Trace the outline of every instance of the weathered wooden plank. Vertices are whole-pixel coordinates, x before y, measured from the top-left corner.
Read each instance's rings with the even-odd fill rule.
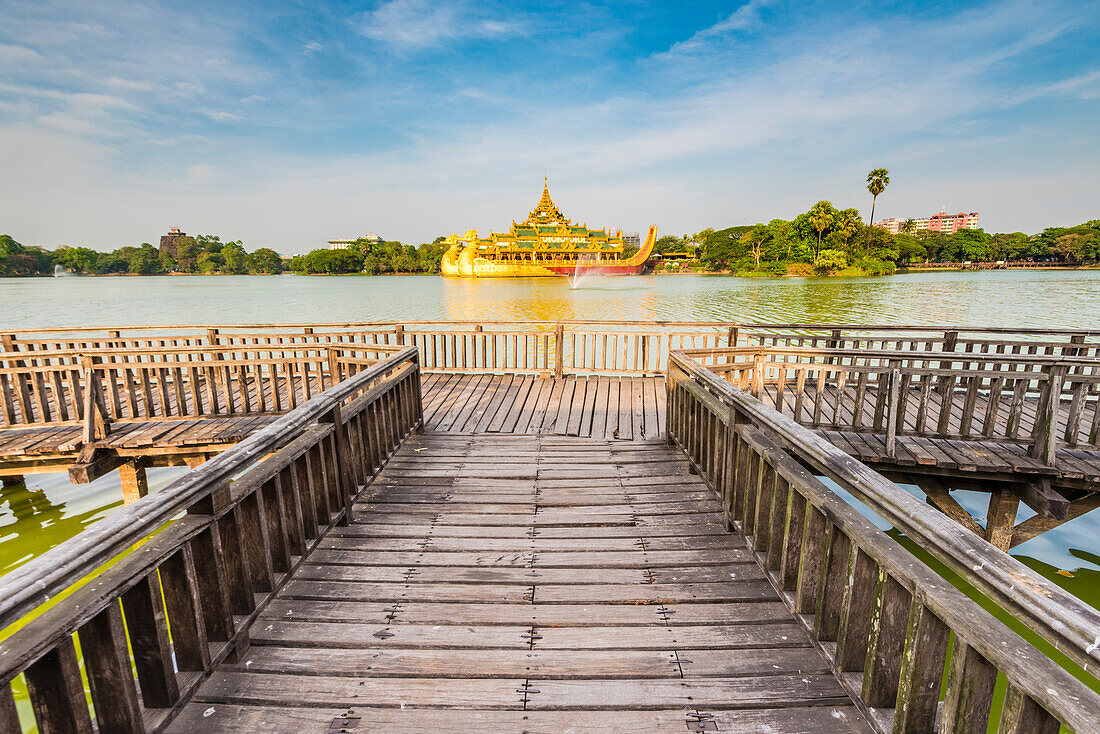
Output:
[[[393,709],[370,707],[335,708],[331,706],[310,707],[208,704],[204,703],[188,704],[168,730],[169,734],[189,734],[200,731],[240,734],[258,731],[322,731],[346,721],[366,730],[464,731],[549,732],[580,731],[607,734],[634,734],[638,732],[727,731],[742,734],[819,734],[824,731],[845,734],[866,731],[867,724],[852,706],[843,705],[712,711],[701,720],[682,708],[650,711],[622,710],[597,711],[587,710],[550,711],[495,710],[486,708],[464,709]]]

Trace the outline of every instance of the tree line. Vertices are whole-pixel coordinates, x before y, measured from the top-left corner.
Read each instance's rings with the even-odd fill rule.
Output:
[[[148,243],[122,247],[110,252],[100,252],[88,247],[62,247],[54,250],[22,245],[8,235],[0,235],[0,276],[52,275],[59,264],[66,272],[95,275],[120,274],[152,275],[168,273],[277,274],[284,271],[283,258],[271,248],[260,248],[248,253],[240,241],[222,242],[217,234],[177,238],[175,256]]]
[[[792,220],[776,219],[766,223],[715,230],[710,228],[692,235],[661,237],[654,248],[660,254],[687,251],[692,258],[683,267],[698,267],[712,271],[729,271],[744,275],[762,275],[766,276],[827,274],[880,275],[893,273],[897,266],[899,251],[895,237],[884,229],[866,226],[855,208],[837,209],[831,202],[822,200]],[[677,269],[673,263],[666,263],[663,269]]]
[[[920,263],[1036,262],[1075,266],[1100,263],[1100,219],[1069,227],[1051,227],[1032,235],[1019,232],[990,234],[981,229],[962,229],[953,234],[931,231],[910,231],[894,235],[882,228],[866,226],[854,209],[839,210],[822,200],[792,221],[776,219],[766,223],[717,230],[707,229],[693,235],[665,236],[657,240],[655,251],[660,254],[687,252],[690,259],[682,263],[667,262],[657,265],[664,270],[691,269],[734,272],[742,275],[889,274],[897,268]]]
[[[439,273],[441,259],[448,246],[443,243],[445,237],[439,236],[431,243],[424,243],[417,246],[409,245],[396,241],[373,242],[362,237],[344,249],[316,249],[307,254],[291,258],[288,264],[289,271],[306,274],[325,274],[364,273],[372,275],[390,273]]]

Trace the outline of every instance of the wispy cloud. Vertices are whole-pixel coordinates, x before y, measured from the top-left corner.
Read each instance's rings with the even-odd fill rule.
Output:
[[[592,223],[633,228],[652,220],[671,232],[793,214],[820,197],[858,206],[868,165],[892,168],[894,182],[879,206],[887,215],[947,205],[979,209],[992,229],[1034,229],[1061,217],[1095,218],[1096,174],[1085,163],[1100,156],[1095,120],[1100,114],[1100,10],[1062,1],[994,0],[916,14],[912,7],[846,5],[843,14],[811,2],[750,0],[736,10],[651,4],[512,7],[461,0],[393,0],[365,13],[321,0],[315,7],[288,6],[273,20],[231,5],[205,5],[191,12],[153,0],[133,0],[115,7],[73,2],[66,6],[9,0],[0,45],[0,169],[18,172],[0,183],[0,227],[28,241],[52,246],[84,239],[100,247],[149,239],[166,226],[241,233],[249,247],[268,245],[289,253],[319,245],[335,233],[372,230],[414,242],[471,226],[500,227],[530,207],[546,172],[567,213]]]
[[[696,51],[704,47],[709,40],[724,37],[734,32],[759,30],[763,25],[761,11],[765,8],[774,4],[775,0],[749,0],[734,12],[717,23],[697,31],[688,39],[675,44],[669,49],[669,53],[683,53]]]
[[[447,41],[495,37],[516,31],[518,26],[507,20],[488,16],[482,6],[449,0],[390,0],[377,9],[363,13],[356,24],[359,32],[367,38],[400,47],[426,48],[439,45]]]

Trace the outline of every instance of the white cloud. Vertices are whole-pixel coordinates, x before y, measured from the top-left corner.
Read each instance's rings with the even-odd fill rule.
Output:
[[[446,0],[390,0],[375,10],[364,13],[357,24],[358,31],[367,38],[397,46],[426,48],[439,45],[447,41],[466,38],[484,38],[502,35],[517,30],[517,26],[507,21],[484,17],[477,11],[463,3]]]
[[[696,32],[688,39],[675,44],[669,49],[670,53],[699,51],[709,40],[727,35],[732,32],[757,30],[762,27],[761,10],[766,7],[773,4],[775,0],[749,0],[727,17],[715,24]]]
[[[214,110],[207,108],[199,108],[195,111],[214,121],[222,123],[240,122],[244,119],[242,115],[224,110]]]

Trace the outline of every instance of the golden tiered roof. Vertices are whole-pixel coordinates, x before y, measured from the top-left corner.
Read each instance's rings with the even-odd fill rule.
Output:
[[[584,224],[579,224],[568,219],[553,201],[548,189],[548,180],[544,177],[544,186],[540,200],[535,207],[521,223],[513,221],[509,233],[490,232],[488,238],[478,240],[479,251],[483,256],[492,257],[523,251],[550,254],[557,251],[559,257],[572,257],[600,252],[612,256],[623,251],[622,233],[611,234],[605,229],[591,230]]]
[[[567,226],[575,226],[573,222],[567,219],[553,201],[548,190],[548,178],[544,176],[544,187],[541,198],[535,208],[521,224],[534,225],[550,225],[555,224]]]

